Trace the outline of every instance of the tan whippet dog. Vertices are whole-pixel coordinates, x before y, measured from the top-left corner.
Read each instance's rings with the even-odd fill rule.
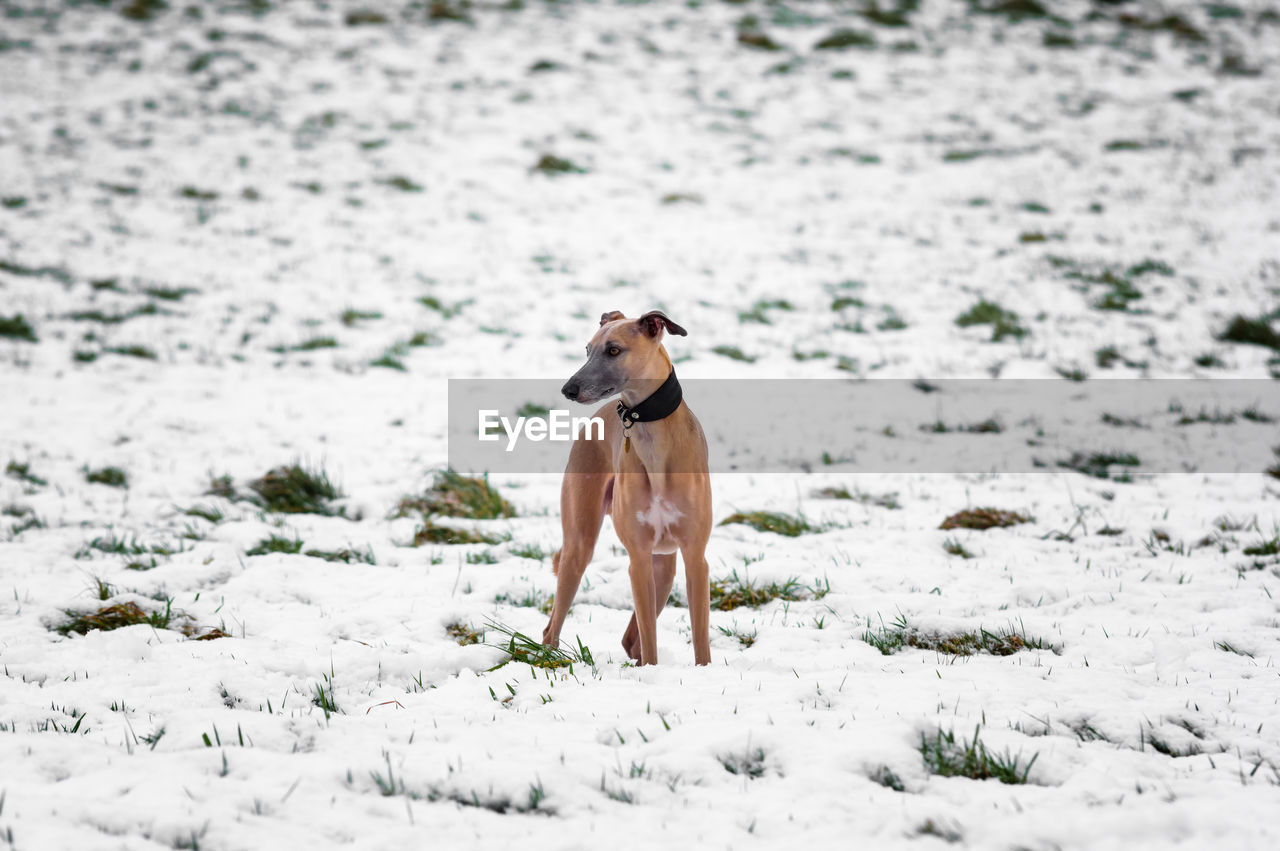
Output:
[[[561,491],[563,546],[552,559],[558,582],[552,614],[543,634],[543,644],[555,647],[584,572],[591,559],[605,513],[610,513],[617,534],[627,552],[635,612],[621,642],[629,656],[643,665],[657,663],[656,619],[666,602],[675,578],[677,548],[683,557],[695,663],[709,664],[709,570],[704,551],[713,525],[707,443],[698,420],[683,401],[668,354],[661,343],[664,331],[686,337],[688,332],[657,310],[630,321],[616,310],[602,315],[600,327],[587,345],[588,361],[561,389],[566,398],[589,405],[620,393],[621,404],[603,406],[593,414],[605,422],[604,440],[574,438]]]

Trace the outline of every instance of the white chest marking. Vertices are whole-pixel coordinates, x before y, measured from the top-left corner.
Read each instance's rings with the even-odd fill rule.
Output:
[[[660,498],[654,498],[646,511],[636,511],[636,518],[638,522],[650,526],[653,530],[653,542],[656,553],[664,542],[669,541],[668,529],[683,516],[681,512],[664,499]]]

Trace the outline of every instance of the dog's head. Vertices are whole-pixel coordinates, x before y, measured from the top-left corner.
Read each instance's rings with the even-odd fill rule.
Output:
[[[640,382],[664,381],[671,370],[671,363],[661,343],[664,332],[687,337],[687,331],[660,311],[648,312],[636,319],[628,319],[619,311],[611,311],[601,315],[600,326],[587,346],[587,362],[563,385],[562,392],[569,400],[589,404],[611,397]]]

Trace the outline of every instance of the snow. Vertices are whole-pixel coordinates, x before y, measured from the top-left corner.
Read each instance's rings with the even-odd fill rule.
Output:
[[[547,616],[504,601],[554,592],[550,561],[512,553],[560,546],[558,474],[493,474],[515,518],[457,524],[511,536],[504,544],[411,547],[416,521],[388,516],[404,496],[422,492],[449,457],[449,378],[564,381],[603,311],[661,308],[691,333],[667,344],[682,379],[1051,378],[1079,368],[1085,394],[1102,379],[1269,379],[1275,352],[1215,339],[1233,316],[1262,317],[1279,305],[1280,23],[1266,2],[1237,2],[1238,18],[1189,2],[1106,4],[1053,4],[1070,25],[989,15],[926,0],[905,29],[870,25],[853,4],[567,3],[471,7],[471,24],[428,20],[416,6],[292,3],[255,16],[230,3],[172,8],[142,22],[95,4],[9,4],[0,38],[0,320],[23,314],[40,342],[0,338],[0,462],[23,464],[46,484],[0,475],[0,843],[23,849],[493,846],[510,841],[537,848],[834,845],[1092,848],[1276,847],[1280,782],[1278,566],[1242,551],[1280,535],[1280,484],[1263,474],[1276,426],[1244,419],[1179,427],[1169,410],[1142,409],[1156,445],[1202,440],[1213,461],[1194,474],[1138,466],[1121,482],[1050,468],[861,471],[851,464],[713,476],[716,522],[739,510],[796,512],[822,531],[789,538],[739,525],[716,526],[707,552],[713,576],[825,587],[828,595],[712,614],[712,666],[694,667],[687,608],[667,608],[659,621],[659,667],[632,668],[618,643],[631,613],[627,558],[607,522],[562,640],[590,646],[596,663],[546,671],[510,663],[498,647],[457,644],[444,627],[494,620],[537,637]],[[325,471],[342,490],[343,516],[278,514],[204,493],[213,474],[247,482],[294,460]],[[921,756],[921,736],[978,729],[989,750],[1035,759],[1024,785],[931,774]],[[1013,629],[1046,645],[1003,656],[906,648],[887,656],[863,638],[902,617],[921,634]],[[168,598],[210,642],[144,625],[60,636],[67,613],[131,602],[151,612]],[[1132,277],[1143,297],[1124,312],[1093,307],[1109,287],[1087,277],[1151,259],[1171,269]],[[273,532],[308,548],[372,550],[376,564],[245,552]],[[951,513],[988,504],[1030,515],[1032,523],[985,531],[938,529]],[[1028,334],[992,342],[992,326],[955,324],[981,297],[1015,312]],[[85,545],[109,535],[173,551],[147,571]],[[1116,22],[1121,13],[1155,22],[1175,12],[1207,34],[1202,44]],[[875,50],[817,51],[812,45],[841,25],[876,34]],[[940,408],[921,394],[897,431],[913,447]],[[734,27],[750,13],[784,51],[739,46]],[[129,474],[125,489],[86,482],[84,471],[111,465]],[[989,405],[946,401],[949,424],[988,416]],[[532,168],[547,153],[586,171],[550,177]],[[355,8],[384,10],[386,25],[346,26]],[[1076,48],[1045,48],[1049,28],[1070,32]],[[182,514],[198,504],[224,512],[219,524]],[[106,351],[135,344],[153,350],[154,361]],[[1280,418],[1269,389],[1257,391],[1260,412]],[[816,497],[823,487],[847,487],[854,500]],[[176,300],[145,293],[158,287],[193,290]],[[694,408],[715,445],[710,406]],[[945,434],[958,448],[989,437]],[[387,353],[406,370],[370,366]],[[337,347],[293,350],[323,336]]]

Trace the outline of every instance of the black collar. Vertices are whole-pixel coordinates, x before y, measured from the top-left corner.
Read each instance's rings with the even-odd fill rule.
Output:
[[[622,400],[617,403],[617,411],[626,429],[637,422],[650,422],[666,418],[678,408],[682,400],[682,391],[673,369],[665,381],[656,391],[633,407],[628,408]]]

